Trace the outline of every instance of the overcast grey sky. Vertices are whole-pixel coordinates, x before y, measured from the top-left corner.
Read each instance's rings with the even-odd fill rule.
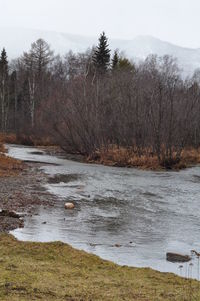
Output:
[[[161,39],[169,41],[182,46],[193,47],[200,47],[200,0],[0,0],[1,13],[0,14],[0,27],[15,27],[32,28],[79,34],[84,35],[97,35],[104,30],[109,37],[131,39],[138,35],[151,35]]]

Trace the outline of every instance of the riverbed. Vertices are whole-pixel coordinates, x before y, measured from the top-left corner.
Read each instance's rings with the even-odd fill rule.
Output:
[[[193,259],[193,265],[185,264],[174,264],[166,261],[166,252],[173,252],[190,255],[191,250],[200,251],[200,210],[199,206],[200,196],[200,166],[194,167],[176,172],[165,172],[145,171],[129,168],[106,167],[101,165],[80,163],[60,157],[48,155],[43,151],[30,147],[8,145],[8,154],[14,158],[32,162],[41,162],[41,170],[51,179],[59,175],[66,175],[60,178],[62,182],[51,180],[44,186],[49,192],[57,197],[54,206],[39,206],[36,214],[25,218],[24,228],[14,230],[11,233],[20,240],[45,242],[50,241],[61,241],[69,244],[76,248],[90,252],[121,265],[140,267],[149,267],[164,272],[172,272],[180,275],[199,279],[197,259]],[[64,210],[65,201],[71,201],[75,203],[75,210]]]

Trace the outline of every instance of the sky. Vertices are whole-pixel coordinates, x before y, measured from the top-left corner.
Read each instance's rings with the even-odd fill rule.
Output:
[[[139,35],[150,35],[173,43],[185,47],[200,48],[200,0],[0,0],[0,27],[10,27],[29,28],[69,33],[90,36],[97,36],[104,30],[109,38],[132,39]]]

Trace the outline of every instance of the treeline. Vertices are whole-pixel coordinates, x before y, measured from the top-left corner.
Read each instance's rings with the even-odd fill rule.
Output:
[[[5,49],[1,52],[0,63],[0,100],[1,132],[14,132],[18,135],[24,134],[28,136],[33,135],[37,137],[49,137],[69,152],[78,152],[90,156],[102,149],[106,150],[112,146],[128,149],[138,156],[156,156],[160,164],[167,165],[176,163],[180,160],[182,152],[186,147],[199,148],[200,144],[200,77],[197,71],[191,79],[183,80],[181,76],[175,59],[169,56],[159,57],[152,55],[139,64],[135,64],[122,55],[116,50],[112,56],[105,33],[100,36],[98,46],[77,54],[70,52],[63,57],[55,56],[46,42],[41,39],[32,44],[29,52],[25,52],[21,57],[8,63]]]

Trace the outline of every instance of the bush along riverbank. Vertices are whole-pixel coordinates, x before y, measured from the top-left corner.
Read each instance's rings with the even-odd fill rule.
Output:
[[[193,165],[200,164],[200,149],[196,149],[188,148],[184,149],[180,154],[175,153],[177,152],[172,153],[170,157],[164,155],[159,158],[156,154],[155,156],[152,151],[148,149],[139,152],[134,150],[133,148],[119,148],[115,146],[111,146],[107,148],[102,148],[87,157],[86,161],[90,163],[97,163],[106,165],[110,166],[125,167],[134,167],[142,169],[157,170],[178,170],[183,169],[189,167]]]
[[[120,147],[116,145],[110,145],[97,149],[90,153],[70,152],[67,146],[62,144],[59,145],[53,140],[48,137],[39,137],[32,135],[27,135],[23,134],[17,135],[13,133],[8,134],[0,133],[0,152],[5,152],[6,150],[2,143],[17,144],[28,146],[33,146],[44,149],[47,154],[60,155],[66,157],[67,159],[81,162],[94,163],[110,166],[123,167],[133,167],[146,170],[179,170],[199,164],[200,164],[200,148],[185,147],[178,152],[174,150],[167,152],[163,146],[158,156],[151,148],[146,148],[140,149],[132,147]],[[14,168],[15,170],[20,167],[20,165],[16,166],[17,160],[9,159]]]

